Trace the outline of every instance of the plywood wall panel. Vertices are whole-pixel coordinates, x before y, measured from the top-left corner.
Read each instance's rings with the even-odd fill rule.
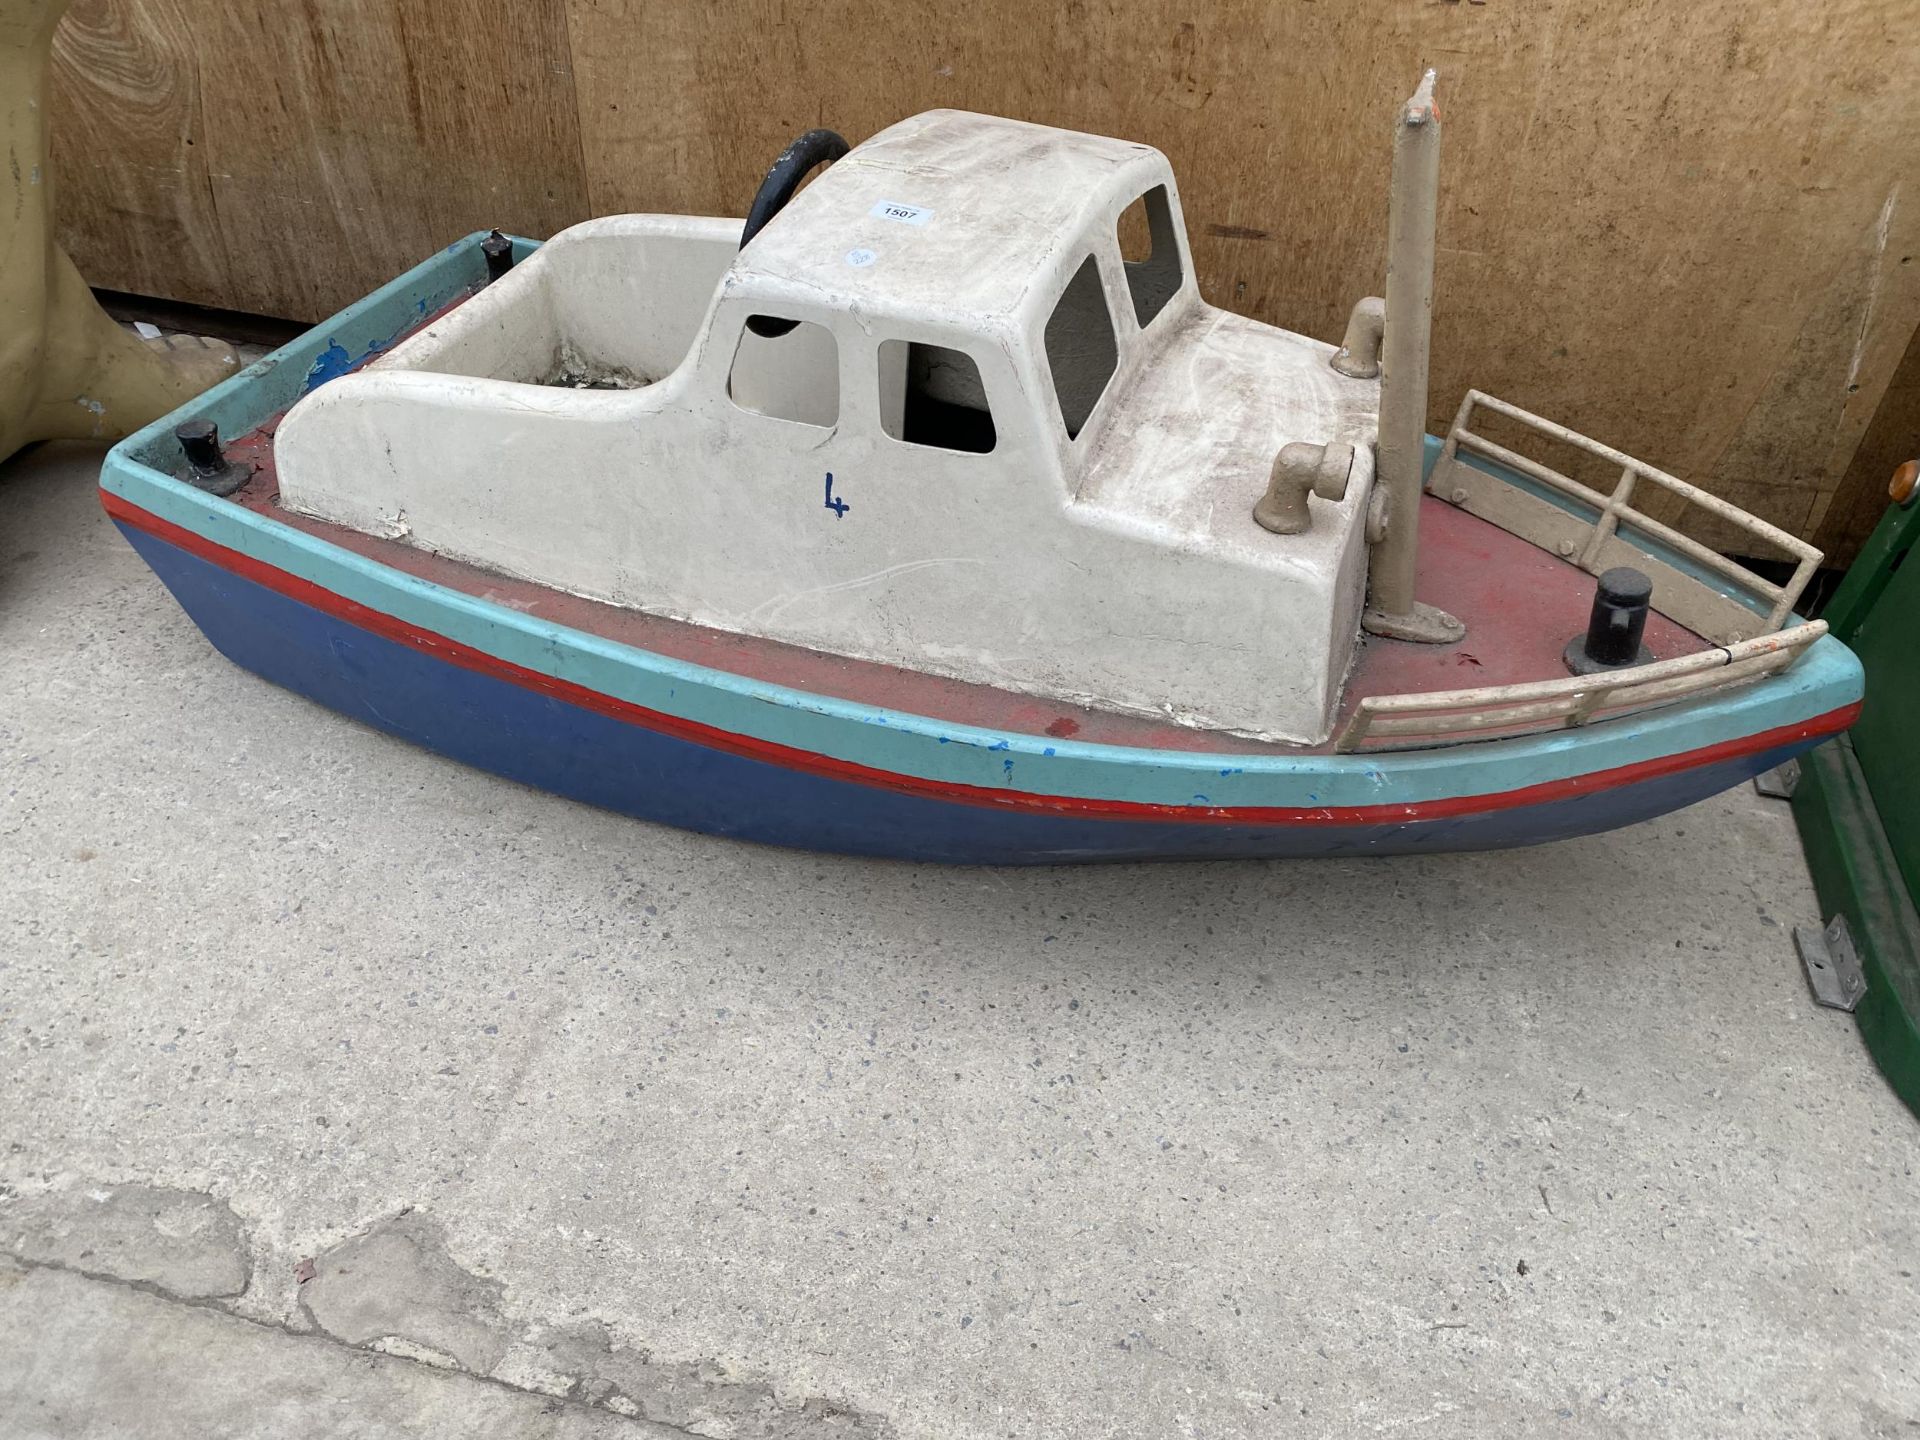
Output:
[[[565,12],[556,0],[289,0],[273,6],[232,5],[221,0],[83,0],[62,26],[56,158],[64,181],[63,234],[74,238],[95,284],[301,319],[323,317],[464,233],[492,225],[543,235],[587,215]],[[103,81],[78,39],[100,28],[87,22],[103,8],[136,16],[135,30],[168,42],[146,67],[198,100],[191,147],[141,118],[122,120],[132,103]],[[155,223],[125,213],[119,200],[130,177],[192,193],[192,238],[224,256],[223,272],[171,263]],[[114,260],[117,248],[138,254],[131,264]]]
[[[1834,549],[1843,539],[1856,544],[1870,534],[1889,505],[1887,488],[1894,470],[1906,461],[1920,458],[1920,331],[1916,332],[1904,352],[1880,405],[1854,453],[1831,506],[1815,537],[1815,543]]]
[[[221,306],[229,289],[226,238],[214,208],[208,172],[204,104],[188,8],[192,0],[75,0],[57,33],[49,87],[55,217],[67,221],[60,232],[82,273],[115,288]]]
[[[258,82],[238,104],[246,117],[215,138],[214,192],[229,239],[236,293],[244,306],[304,317],[324,314],[461,235],[490,225],[543,235],[585,216],[586,206],[564,12],[556,0],[294,0],[272,7],[232,6],[199,0],[218,53],[252,57]]]

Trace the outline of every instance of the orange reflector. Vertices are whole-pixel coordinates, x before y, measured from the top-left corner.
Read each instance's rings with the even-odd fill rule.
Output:
[[[1909,460],[1895,469],[1889,484],[1889,495],[1891,500],[1904,506],[1912,501],[1916,492],[1916,483],[1920,481],[1920,460]]]

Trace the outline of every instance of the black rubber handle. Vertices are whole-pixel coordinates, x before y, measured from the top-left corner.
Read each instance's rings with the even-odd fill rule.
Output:
[[[743,250],[790,200],[807,174],[820,164],[830,164],[849,153],[850,146],[844,138],[830,129],[820,128],[807,131],[790,143],[771,166],[756,193],[743,228],[740,244]],[[749,318],[747,327],[758,335],[771,338],[790,333],[800,322],[757,315]]]

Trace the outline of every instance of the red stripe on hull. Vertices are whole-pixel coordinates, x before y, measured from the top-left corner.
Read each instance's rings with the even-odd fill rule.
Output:
[[[1046,795],[923,778],[880,769],[713,727],[660,712],[539,672],[412,625],[165,520],[104,489],[101,503],[109,516],[296,601],[461,668],[498,677],[572,705],[702,745],[786,767],[898,792],[971,805],[1097,819],[1289,826],[1394,824],[1457,818],[1570,799],[1837,734],[1851,726],[1861,709],[1857,703],[1799,722],[1689,751],[1497,793],[1368,806],[1299,808],[1188,806]]]

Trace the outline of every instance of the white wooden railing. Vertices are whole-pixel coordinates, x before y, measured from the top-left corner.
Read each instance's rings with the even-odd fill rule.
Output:
[[[1658,610],[1714,643],[1707,651],[1614,671],[1493,687],[1362,698],[1335,739],[1340,752],[1404,749],[1570,728],[1691,699],[1786,670],[1827,630],[1824,621],[1805,622],[1782,629],[1820,561],[1821,552],[1790,534],[1686,482],[1610,447],[1479,391],[1467,392],[1429,481],[1428,491],[1596,575],[1615,565],[1633,565],[1653,577]],[[1649,481],[1792,558],[1796,569],[1782,586],[1632,507],[1635,488]],[[1620,467],[1620,479],[1607,495],[1472,431],[1471,420],[1483,408]],[[1461,459],[1463,451],[1518,473],[1573,503],[1571,509]],[[1620,535],[1623,526],[1651,544],[1638,545]]]
[[[1788,669],[1827,629],[1825,621],[1813,621],[1765,635],[1681,657],[1599,674],[1452,691],[1364,697],[1337,736],[1335,749],[1342,752],[1407,748],[1572,728],[1690,699]]]
[[[1597,575],[1614,565],[1631,564],[1653,576],[1661,612],[1720,644],[1780,629],[1822,559],[1821,552],[1800,539],[1691,484],[1599,442],[1484,393],[1470,389],[1447,436],[1428,485],[1428,492],[1479,516]],[[1631,505],[1636,486],[1644,479],[1792,558],[1796,567],[1786,585],[1778,585]],[[1469,426],[1477,409],[1485,409],[1620,467],[1620,479],[1607,495],[1474,432]],[[1571,510],[1461,461],[1462,451],[1507,467],[1575,503]],[[1635,545],[1619,537],[1623,525],[1654,543]],[[1692,563],[1693,571],[1668,559],[1663,551]],[[1724,582],[1710,585],[1699,572]]]

